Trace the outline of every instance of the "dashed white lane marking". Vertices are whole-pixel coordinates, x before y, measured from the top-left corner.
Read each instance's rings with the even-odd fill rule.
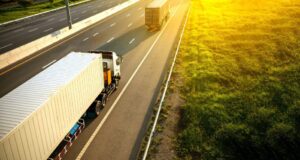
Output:
[[[52,18],[48,20],[49,22],[54,20],[54,18]]]
[[[82,40],[83,42],[88,40],[89,38],[88,37]]]
[[[128,28],[133,25],[132,24],[131,22],[129,25],[128,23]]]
[[[9,44],[8,44],[4,46],[0,47],[0,49],[3,49],[12,45],[14,44],[11,43]]]
[[[132,15],[129,13],[125,16],[128,17]]]
[[[83,14],[87,12],[86,10],[84,11],[82,11],[81,14]]]
[[[67,19],[63,18],[58,21],[61,22]]]
[[[18,30],[13,31],[14,33],[19,32],[24,30],[24,28],[19,28],[21,29],[16,29]]]
[[[109,26],[112,27],[116,25],[116,23],[113,23]]]
[[[94,34],[93,33],[93,37],[97,36],[99,33],[98,32]]]
[[[74,18],[74,21],[78,20],[80,18]]]
[[[54,29],[52,28],[50,28],[45,30],[42,32],[47,32]]]
[[[135,41],[135,38],[134,38],[128,43],[131,44]]]
[[[57,60],[56,59],[52,61],[46,65],[42,67],[44,69],[56,62]]]
[[[35,28],[33,29],[27,31],[29,32],[33,32],[39,29],[40,28]]]
[[[106,42],[109,43],[115,38],[113,37],[111,38]]]

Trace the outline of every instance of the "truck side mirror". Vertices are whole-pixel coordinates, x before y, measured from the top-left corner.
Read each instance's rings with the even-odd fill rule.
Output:
[[[122,56],[118,56],[118,58],[116,60],[116,64],[119,65],[123,62],[123,57]]]

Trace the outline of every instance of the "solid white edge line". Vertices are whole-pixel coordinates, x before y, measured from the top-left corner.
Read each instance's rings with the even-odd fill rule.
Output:
[[[52,64],[58,60],[55,59],[46,65],[42,67],[44,69],[51,65]]]
[[[174,58],[172,63],[171,68],[169,72],[168,78],[164,89],[163,94],[160,101],[159,106],[155,119],[149,138],[147,144],[142,160],[146,160],[146,159],[151,142],[153,134],[154,134],[156,126],[161,109],[163,104],[164,100],[168,87],[170,79],[172,74],[176,59],[180,46],[181,42],[184,32],[185,28],[188,18],[190,9],[188,9],[188,11],[184,25],[181,33],[179,41]]]
[[[141,61],[137,67],[134,72],[129,79],[122,90],[121,91],[112,105],[109,109],[108,111],[93,133],[76,158],[76,160],[80,160],[86,151],[89,146],[92,142],[98,133],[100,129],[112,111],[115,107],[118,102],[124,93],[131,82],[142,65],[150,53],[161,36],[164,32],[169,23],[174,16],[176,14],[174,14],[166,24],[159,34],[157,38],[156,38],[154,42],[149,49],[146,54]],[[177,8],[175,12],[176,13],[178,8]]]

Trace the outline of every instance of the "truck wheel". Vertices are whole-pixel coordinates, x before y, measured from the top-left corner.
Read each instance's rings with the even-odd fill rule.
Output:
[[[82,119],[83,118],[87,117],[87,113],[86,112],[82,115]]]
[[[104,94],[102,96],[101,105],[102,103],[102,108],[104,108],[106,104],[107,96],[108,95]]]
[[[114,92],[117,88],[116,85],[117,84],[113,83],[112,82],[111,87],[113,90]]]
[[[101,111],[102,105],[101,101],[97,101],[95,107],[95,112],[96,116],[99,116]]]
[[[117,89],[119,84],[119,80],[115,80],[115,89]]]

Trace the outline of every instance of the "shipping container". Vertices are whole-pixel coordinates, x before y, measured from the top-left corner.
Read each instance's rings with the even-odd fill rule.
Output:
[[[156,29],[160,29],[164,22],[167,20],[170,13],[170,7],[169,0],[154,0],[146,6],[145,11],[145,24],[148,28],[150,30]]]
[[[102,54],[93,54],[73,52],[36,75],[1,98],[0,101],[0,159],[3,160],[38,160],[47,159],[57,146],[61,142],[76,123],[100,94],[104,88]]]

